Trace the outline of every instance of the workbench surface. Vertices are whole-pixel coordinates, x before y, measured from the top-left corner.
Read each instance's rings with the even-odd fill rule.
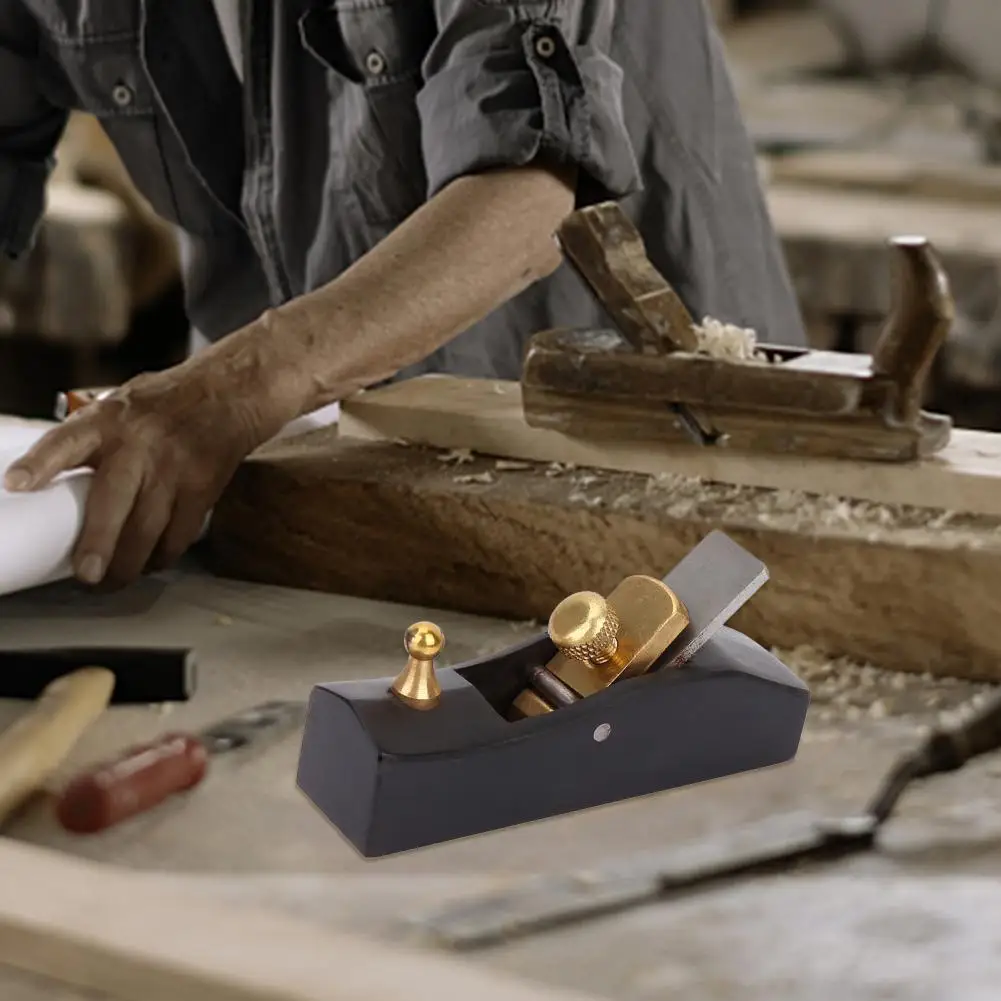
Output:
[[[1001,761],[989,759],[909,794],[887,837],[891,855],[861,859],[808,873],[759,880],[644,909],[472,955],[477,961],[620,1001],[665,998],[830,1001],[994,999],[1001,979],[1001,880],[988,878],[1001,872]],[[76,839],[59,832],[42,803],[8,825],[7,835],[134,868],[176,872],[190,885],[233,899],[262,901],[319,920],[389,938],[400,933],[397,922],[452,895],[490,884],[497,876],[590,867],[607,859],[723,834],[735,825],[788,810],[811,809],[830,814],[854,811],[865,802],[885,765],[920,737],[917,719],[907,714],[883,719],[842,697],[814,707],[798,760],[790,765],[375,862],[362,861],[294,787],[298,740],[293,736],[256,757],[217,759],[205,783],[192,794],[105,835]],[[221,580],[189,569],[112,596],[93,596],[68,583],[0,600],[0,631],[6,644],[186,644],[198,649],[201,683],[195,700],[166,714],[159,708],[114,708],[84,739],[74,756],[74,768],[169,727],[194,728],[267,698],[305,697],[315,682],[394,674],[402,664],[402,634],[411,620],[431,616],[445,629],[449,663],[506,645],[538,627]],[[76,1001],[84,996],[4,970],[0,982],[3,1001]],[[969,693],[959,684],[941,686],[925,703],[961,702]],[[13,720],[24,706],[0,702],[0,727]]]

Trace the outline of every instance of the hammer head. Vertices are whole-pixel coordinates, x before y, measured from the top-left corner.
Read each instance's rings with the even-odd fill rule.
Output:
[[[0,698],[35,700],[54,679],[85,667],[103,667],[114,673],[116,681],[111,700],[111,705],[150,704],[190,700],[196,688],[196,662],[192,651],[184,648],[144,648],[110,647],[106,648],[34,648],[0,651]]]

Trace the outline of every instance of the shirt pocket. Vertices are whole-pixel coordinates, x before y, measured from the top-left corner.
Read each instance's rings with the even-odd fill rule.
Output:
[[[135,185],[159,216],[193,234],[208,237],[216,231],[212,221],[218,212],[208,191],[187,160],[186,153],[170,121],[157,102],[155,92],[140,58],[140,36],[138,30],[92,35],[50,37],[48,54],[55,70],[45,76],[50,99],[55,103],[91,114],[99,120]]]
[[[338,0],[306,13],[299,23],[303,46],[327,69],[329,96],[330,175],[333,186],[352,193],[368,223],[379,228],[401,222],[427,199],[427,180],[421,147],[421,122],[415,99],[423,83],[421,66],[437,31],[433,10],[425,0]]]

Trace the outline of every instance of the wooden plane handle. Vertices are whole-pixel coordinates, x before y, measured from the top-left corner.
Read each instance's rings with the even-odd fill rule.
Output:
[[[949,334],[955,315],[955,306],[947,275],[929,241],[918,235],[891,239],[895,269],[892,306],[873,353],[873,372],[892,378],[898,389],[894,416],[903,423],[911,423],[918,419],[923,400],[925,384],[936,355]]]
[[[59,678],[48,685],[31,709],[0,734],[0,823],[7,819],[26,799],[43,787],[63,762],[84,732],[99,718],[109,704],[115,683],[115,675],[109,670],[98,667],[87,667]]]
[[[602,305],[624,338],[640,353],[665,354],[677,350],[694,351],[698,344],[693,317],[667,279],[657,271],[647,254],[641,233],[616,202],[608,202],[581,209],[568,216],[557,231],[557,240],[565,257]]]

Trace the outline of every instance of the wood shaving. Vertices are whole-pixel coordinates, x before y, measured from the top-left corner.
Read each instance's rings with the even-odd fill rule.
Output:
[[[721,360],[747,364],[770,364],[770,359],[758,346],[757,335],[754,330],[723,322],[710,317],[705,317],[700,325],[696,326],[695,330],[698,340],[697,354]]]
[[[552,478],[561,476],[576,469],[575,463],[566,463],[552,462],[546,467],[545,474],[547,478]]]
[[[491,471],[486,471],[479,473],[462,475],[453,477],[453,482],[464,485],[476,484],[489,485],[496,482],[496,478]]]
[[[475,457],[471,449],[456,449],[436,455],[437,460],[443,464],[460,465],[471,463],[475,461]]]
[[[602,497],[598,496],[588,496],[580,491],[575,491],[568,496],[568,502],[573,503],[582,504],[589,508],[596,508],[601,506],[604,502]]]

